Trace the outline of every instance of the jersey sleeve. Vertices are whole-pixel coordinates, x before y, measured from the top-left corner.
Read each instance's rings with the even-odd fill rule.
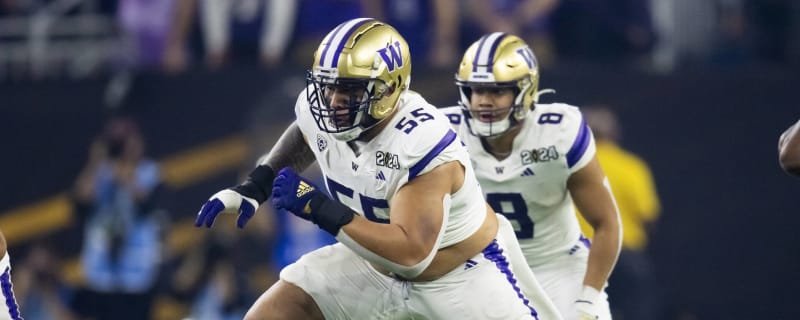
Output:
[[[453,129],[459,137],[462,137],[461,141],[465,143],[469,140],[464,137],[470,134],[469,128],[467,122],[466,124],[467,119],[465,117],[463,109],[459,106],[451,106],[447,107],[439,108],[439,109],[444,115],[450,124]]]
[[[594,142],[594,135],[583,117],[583,115],[577,107],[565,105],[564,119],[565,118],[563,131],[565,131],[561,142],[567,151],[566,155],[567,167],[571,174],[585,167],[592,159],[597,151]]]
[[[430,106],[423,109],[434,117],[433,121],[423,123],[419,127],[412,131],[406,139],[399,139],[403,142],[402,162],[408,166],[408,176],[407,181],[411,181],[415,178],[428,172],[442,164],[453,161],[468,162],[468,156],[464,146],[456,131],[450,125],[449,117],[440,109]]]
[[[465,121],[463,112],[461,106],[451,106],[447,107],[438,108],[445,116],[450,123],[454,128],[458,128],[459,126],[463,125]]]
[[[455,154],[453,146],[458,144],[457,134],[451,129],[446,132],[438,139],[429,139],[426,141],[427,151],[420,157],[421,153],[415,153],[414,157],[409,157],[408,163],[410,163],[408,181],[412,180],[416,177],[426,173],[430,171],[434,168],[444,163],[459,159],[453,155]],[[434,144],[429,143],[436,141]]]

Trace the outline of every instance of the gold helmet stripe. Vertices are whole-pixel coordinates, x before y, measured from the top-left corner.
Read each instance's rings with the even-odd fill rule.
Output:
[[[500,42],[502,41],[506,34],[501,32],[495,32],[485,36],[481,39],[473,61],[473,72],[478,73],[492,73],[492,69],[495,52]]]
[[[325,48],[322,53],[322,56],[320,60],[320,67],[327,67],[336,68],[338,65],[338,58],[344,47],[347,41],[355,30],[368,21],[372,21],[375,19],[367,18],[361,18],[357,19],[354,19],[341,24],[328,34],[325,39]],[[333,50],[329,50],[332,48],[336,48]]]

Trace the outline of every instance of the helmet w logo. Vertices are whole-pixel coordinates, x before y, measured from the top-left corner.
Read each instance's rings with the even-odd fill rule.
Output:
[[[403,62],[401,48],[399,41],[395,41],[393,45],[390,45],[385,48],[379,49],[378,52],[385,63],[387,64],[390,73],[396,69],[394,68],[403,67]],[[389,53],[386,52],[389,51]]]

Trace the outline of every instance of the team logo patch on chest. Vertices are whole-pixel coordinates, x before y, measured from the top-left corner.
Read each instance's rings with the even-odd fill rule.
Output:
[[[318,133],[316,140],[317,145],[318,149],[320,152],[327,148],[327,141],[324,137],[319,134]]]
[[[525,150],[520,153],[522,164],[529,164],[536,163],[553,161],[559,159],[559,154],[555,146],[551,144],[551,146],[529,150]]]
[[[376,165],[381,166],[392,169],[400,169],[399,159],[398,155],[387,152],[377,151],[376,154]]]

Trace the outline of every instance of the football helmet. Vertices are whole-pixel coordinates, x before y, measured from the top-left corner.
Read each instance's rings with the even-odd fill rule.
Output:
[[[537,99],[537,92],[539,77],[538,63],[533,52],[522,39],[514,35],[498,32],[483,36],[469,47],[462,58],[458,71],[455,76],[460,95],[460,104],[463,110],[472,134],[483,137],[497,136],[504,133],[518,124],[534,106]],[[508,111],[508,118],[491,122],[481,122],[471,110],[471,98],[472,90],[477,87],[502,88],[511,88],[515,95],[513,102]]]
[[[350,141],[392,114],[399,102],[401,94],[408,89],[410,82],[411,60],[407,42],[394,28],[383,22],[368,18],[360,18],[344,22],[331,31],[323,40],[314,54],[314,64],[307,74],[307,99],[313,116],[320,130],[330,133],[338,140]],[[334,93],[338,98],[333,100]]]

